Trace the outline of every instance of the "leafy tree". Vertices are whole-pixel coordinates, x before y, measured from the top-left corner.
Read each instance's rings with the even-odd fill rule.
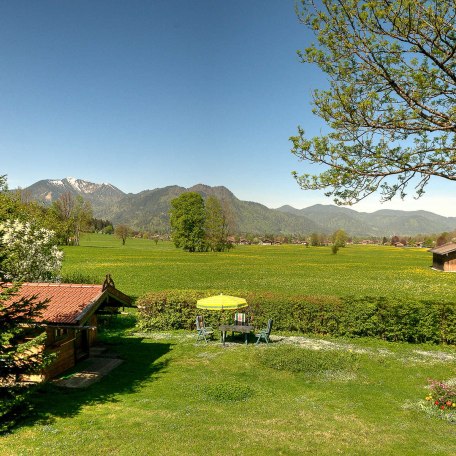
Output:
[[[400,239],[397,235],[393,235],[391,239],[391,245],[395,245],[395,244],[400,242]]]
[[[348,240],[348,236],[346,232],[344,230],[340,229],[339,228],[332,236],[332,240],[333,244],[338,246],[339,247],[345,247]]]
[[[26,397],[30,389],[20,383],[21,375],[35,373],[43,367],[47,358],[42,350],[45,335],[42,329],[36,326],[34,319],[39,316],[47,303],[38,301],[36,297],[18,298],[17,293],[20,287],[18,283],[7,284],[3,280],[51,280],[59,273],[62,255],[55,245],[52,232],[41,227],[36,220],[44,216],[47,212],[34,203],[22,201],[20,194],[12,194],[7,192],[6,176],[0,176],[0,346],[0,433],[9,429],[21,413],[27,409]]]
[[[170,217],[171,233],[172,239],[176,247],[181,248],[189,252],[202,251],[208,250],[205,240],[205,223],[206,215],[203,198],[197,192],[186,192],[171,201]]]
[[[58,200],[53,203],[52,208],[57,217],[59,224],[57,230],[61,235],[63,243],[69,245],[79,245],[80,236],[80,232],[89,228],[93,219],[93,210],[90,202],[85,200],[79,195],[75,198],[72,193],[68,192],[60,196]]]
[[[0,307],[0,433],[9,429],[20,415],[28,409],[26,398],[30,390],[20,382],[22,375],[37,373],[50,358],[41,350],[45,335],[42,329],[34,323],[46,305],[47,301],[38,301],[36,297],[22,298],[17,297],[20,286],[14,279],[29,280],[44,280],[54,278],[59,272],[62,254],[57,249],[53,240],[52,232],[41,227],[34,218],[45,215],[45,210],[33,203],[23,202],[19,195],[7,193],[6,176],[0,176]],[[12,284],[6,284],[3,279],[14,280]]]
[[[122,240],[122,245],[125,245],[126,241],[126,239],[130,236],[132,231],[131,228],[126,225],[122,224],[115,226],[114,232],[115,236]]]
[[[451,237],[450,233],[446,232],[442,232],[437,238],[436,242],[436,246],[440,246],[445,244],[451,241]]]
[[[0,221],[6,220],[10,218],[19,218],[22,211],[21,210],[20,199],[16,197],[18,195],[11,194],[8,190],[6,175],[0,175]]]
[[[46,335],[34,322],[35,318],[39,317],[46,305],[47,301],[38,301],[36,297],[24,298],[17,298],[20,285],[16,284],[10,285],[0,282],[0,433],[9,429],[21,414],[27,410],[26,399],[30,389],[19,382],[22,375],[37,373],[47,362],[50,358],[41,350]]]
[[[108,220],[93,218],[90,223],[90,225],[92,225],[94,230],[97,232],[104,232],[103,230],[109,226],[112,228],[112,222]]]
[[[221,203],[217,198],[211,196],[206,199],[205,206],[206,217],[205,222],[205,235],[207,244],[210,250],[220,252],[231,248],[232,244],[227,240],[228,234],[228,225],[227,218]]]
[[[6,176],[0,176],[0,279],[15,280],[53,280],[58,276],[61,264],[62,254],[56,247],[56,240],[52,231],[43,228],[48,221],[46,209],[34,202],[30,202],[22,198],[22,192],[8,192]]]
[[[102,229],[102,233],[105,234],[112,234],[114,233],[114,229],[112,225],[108,225],[106,226]]]
[[[331,237],[332,243],[331,249],[333,254],[337,254],[340,247],[345,247],[348,240],[348,236],[344,230],[340,229],[333,233]]]
[[[19,281],[52,281],[57,279],[60,272],[63,257],[63,253],[58,249],[53,232],[44,228],[40,228],[36,223],[27,221],[23,222],[19,220],[7,220],[0,223],[0,246],[2,251],[2,255],[0,259],[0,276],[8,280]]]
[[[423,247],[432,248],[434,245],[434,240],[430,237],[426,237],[423,242]]]
[[[317,233],[315,232],[311,234],[310,239],[310,245],[313,246],[320,246],[321,244],[321,236]]]
[[[454,0],[306,0],[301,0],[301,6],[298,10],[300,20],[314,32],[317,41],[299,54],[303,62],[316,64],[329,78],[329,89],[314,92],[314,113],[323,119],[329,127],[329,134],[308,139],[303,129],[299,127],[297,136],[290,138],[293,144],[292,152],[301,159],[316,164],[326,165],[326,169],[317,175],[293,173],[302,189],[323,189],[339,204],[353,204],[380,189],[382,201],[389,200],[397,194],[404,198],[407,186],[414,185],[417,196],[421,196],[431,177],[436,176],[452,181],[456,180],[456,80],[455,63],[456,41],[456,5]]]
[[[3,184],[0,183],[0,221],[13,220],[17,220],[23,222],[33,222],[33,226],[45,228],[55,233],[55,228],[58,228],[59,223],[53,211],[41,205],[37,202],[31,199],[29,192],[22,190],[17,190],[13,192],[8,191],[5,176],[3,176]],[[56,234],[58,240],[58,235]]]

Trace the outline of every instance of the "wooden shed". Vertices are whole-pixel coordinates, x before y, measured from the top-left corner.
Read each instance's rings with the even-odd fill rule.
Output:
[[[47,300],[48,304],[41,317],[35,321],[43,326],[46,332],[45,348],[48,352],[55,353],[55,358],[51,365],[38,375],[28,378],[34,381],[47,380],[58,375],[72,367],[79,361],[87,358],[90,354],[90,349],[96,341],[98,326],[98,315],[118,313],[120,307],[129,307],[132,302],[131,298],[116,289],[113,280],[108,276],[103,285],[54,283],[23,283],[16,297],[30,298],[35,295],[38,300]]]
[[[437,270],[448,272],[456,272],[456,243],[447,243],[447,244],[440,246],[430,250],[433,254],[433,268]]]

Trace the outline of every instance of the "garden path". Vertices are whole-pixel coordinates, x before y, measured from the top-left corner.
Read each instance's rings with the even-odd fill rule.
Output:
[[[76,365],[76,372],[53,380],[53,383],[59,386],[70,388],[84,388],[98,381],[107,374],[123,362],[123,360],[119,359],[116,353],[111,353],[102,345],[91,347],[90,352],[90,358],[81,364],[80,371]]]

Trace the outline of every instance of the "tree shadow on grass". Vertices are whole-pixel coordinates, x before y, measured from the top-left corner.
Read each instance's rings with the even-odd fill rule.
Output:
[[[67,388],[56,385],[50,382],[40,385],[33,394],[30,400],[33,410],[26,419],[19,423],[17,427],[39,424],[50,424],[54,422],[56,417],[71,417],[77,415],[83,406],[119,402],[118,395],[132,394],[140,390],[146,384],[155,381],[164,371],[170,360],[162,358],[171,350],[172,344],[152,342],[139,337],[126,336],[122,325],[105,330],[100,338],[109,351],[116,353],[123,362],[97,382],[85,388]]]

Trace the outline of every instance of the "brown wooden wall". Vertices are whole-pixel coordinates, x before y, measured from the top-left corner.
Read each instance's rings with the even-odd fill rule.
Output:
[[[454,259],[447,261],[444,265],[444,271],[449,272],[456,272],[456,259]]]
[[[47,350],[51,353],[54,353],[56,357],[50,366],[45,369],[44,376],[46,380],[54,377],[60,374],[69,369],[75,365],[74,340],[74,331],[71,331],[68,338],[58,345]]]
[[[89,346],[90,347],[96,342],[97,338],[97,329],[90,329],[88,334]],[[93,327],[97,327],[97,316],[94,314],[90,319],[88,323],[88,325]]]
[[[447,255],[443,255],[433,254],[433,268],[443,271],[448,272],[456,272],[456,252],[452,252]]]
[[[433,256],[433,268],[439,270],[443,271],[444,269],[444,262],[442,256],[435,254]]]
[[[54,361],[41,374],[30,376],[29,380],[33,381],[48,380],[58,375],[71,368],[75,365],[76,361],[75,343],[76,337],[76,330],[69,328],[63,330],[55,327],[46,327],[46,340],[45,344],[47,352],[55,354]],[[88,341],[88,346],[91,347],[97,341],[97,329],[86,329]],[[92,327],[97,327],[97,316],[94,314],[85,324]]]
[[[56,335],[56,328],[47,328],[47,335],[46,346],[48,351],[55,354],[56,357],[50,366],[46,368],[43,375],[45,380],[50,379],[73,367],[76,362],[75,344],[76,336],[76,330],[68,329],[64,338],[59,339]],[[97,341],[97,329],[88,329],[87,332],[89,348]],[[89,326],[97,327],[97,316],[94,314],[86,324]]]

